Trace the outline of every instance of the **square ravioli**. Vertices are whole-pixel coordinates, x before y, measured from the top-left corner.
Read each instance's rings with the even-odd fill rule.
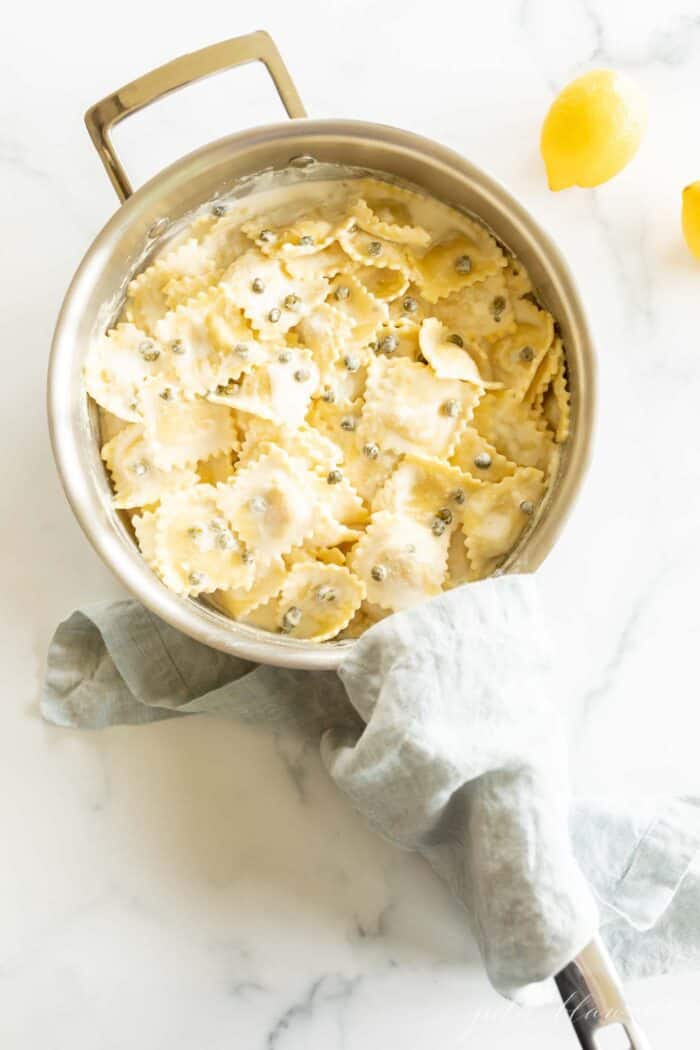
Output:
[[[310,536],[325,512],[318,502],[314,480],[303,463],[291,457],[278,446],[264,446],[261,455],[254,461],[237,472],[229,482],[217,486],[219,503],[230,520],[236,522],[236,529],[254,559],[265,563],[290,551]]]
[[[405,515],[379,511],[373,517],[365,533],[354,547],[349,560],[351,569],[363,580],[369,601],[392,611],[406,609],[440,593],[447,572],[448,532],[436,537],[429,529]]]
[[[506,265],[506,259],[500,247],[487,230],[472,221],[468,230],[458,233],[431,247],[416,264],[417,274],[416,280],[423,297],[433,304],[455,292],[473,285],[495,274]]]
[[[360,578],[345,567],[324,563],[310,558],[296,562],[290,571],[281,591],[278,610],[280,632],[292,637],[316,641],[321,641],[334,637],[347,626],[359,608],[365,596],[365,587]]]
[[[263,340],[277,340],[322,301],[327,292],[327,285],[323,277],[314,277],[305,281],[289,276],[279,259],[267,257],[253,248],[233,262],[222,278],[220,286],[233,305],[239,307],[253,328]]]
[[[429,366],[405,358],[391,359],[379,357],[373,361],[368,376],[363,414],[363,432],[380,446],[401,453],[410,452],[448,458],[461,430],[470,420],[481,395],[481,388],[470,383],[439,378]]]
[[[253,561],[239,539],[217,496],[217,489],[207,484],[196,484],[190,488],[165,496],[155,513],[154,564],[165,584],[179,594],[195,594],[210,593],[220,588],[239,587],[245,589],[251,586],[253,578]]]
[[[544,478],[542,473],[534,468],[525,467],[496,483],[483,484],[473,491],[465,505],[462,516],[462,523],[469,562],[477,574],[494,568],[513,547],[521,535],[530,525],[541,501],[544,489]]]
[[[101,454],[112,477],[114,488],[114,504],[116,508],[125,509],[157,504],[167,494],[197,484],[198,477],[193,470],[181,467],[162,469],[152,459],[149,445],[145,439],[143,426],[136,424],[128,425],[103,446]]]

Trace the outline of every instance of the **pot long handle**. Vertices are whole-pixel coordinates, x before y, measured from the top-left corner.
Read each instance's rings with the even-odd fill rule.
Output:
[[[124,86],[90,107],[85,114],[85,123],[97,151],[120,200],[125,201],[132,193],[131,184],[112,144],[110,132],[115,125],[132,114],[174,91],[218,72],[255,61],[262,61],[269,72],[278,94],[290,118],[306,117],[306,113],[295,86],[277,48],[268,33],[260,31],[226,40],[172,60]]]
[[[555,980],[561,997],[581,1047],[585,1050],[602,1050],[603,1046],[610,1046],[620,1050],[651,1050],[651,1045],[630,1012],[617,972],[600,938],[596,937],[577,957],[556,975]],[[597,1039],[597,1033],[606,1028],[613,1029],[616,1025],[619,1031],[619,1040],[602,1042]]]

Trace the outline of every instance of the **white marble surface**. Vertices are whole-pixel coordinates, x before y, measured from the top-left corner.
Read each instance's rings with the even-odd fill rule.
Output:
[[[553,233],[576,271],[599,341],[601,394],[596,455],[581,501],[560,544],[540,573],[561,657],[561,702],[571,717],[574,771],[579,791],[658,786],[697,791],[697,669],[700,501],[697,460],[699,266],[686,255],[679,237],[680,188],[700,175],[697,130],[700,54],[700,17],[690,1],[506,0],[493,4],[348,0],[267,3],[263,11],[219,1],[189,6],[126,0],[111,10],[71,1],[60,5],[14,5],[3,29],[0,152],[3,306],[2,312],[3,580],[3,702],[0,708],[0,929],[0,1043],[5,1050],[228,1047],[324,1050],[491,1046],[548,1049],[574,1045],[566,1020],[554,1006],[521,1012],[498,999],[487,986],[460,911],[422,863],[376,840],[337,796],[314,754],[285,739],[202,718],[84,735],[43,726],[36,707],[43,658],[54,623],[81,602],[121,593],[78,530],[59,488],[47,441],[42,387],[52,326],[68,280],[91,239],[116,205],[81,123],[83,109],[116,86],[181,52],[265,25],[277,39],[311,115],[360,117],[405,126],[453,146],[503,180]],[[539,126],[553,91],[572,76],[601,63],[630,71],[651,97],[651,126],[641,153],[626,173],[598,191],[548,192],[537,150]],[[173,97],[117,135],[135,182],[199,142],[281,114],[262,70],[250,67]],[[629,991],[656,1047],[679,1045],[694,1028],[697,976],[658,979]]]

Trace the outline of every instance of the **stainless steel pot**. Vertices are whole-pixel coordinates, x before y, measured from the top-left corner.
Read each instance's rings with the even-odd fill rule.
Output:
[[[559,473],[536,523],[507,561],[506,571],[531,571],[541,563],[559,534],[583,477],[588,457],[594,410],[594,360],[589,331],[574,280],[556,246],[522,206],[504,188],[465,159],[435,142],[396,128],[357,121],[309,120],[275,45],[266,33],[261,32],[217,44],[180,58],[123,87],[91,108],[85,116],[88,129],[122,204],[89,248],[68,290],[55,330],[48,377],[48,410],[53,450],[66,495],[87,537],[124,586],[160,617],[204,644],[256,661],[290,667],[325,669],[338,667],[352,641],[310,643],[277,636],[234,622],[202,602],[176,596],[155,577],[141,557],[125,520],[112,506],[110,485],[100,458],[96,416],[82,387],[81,370],[88,341],[118,313],[127,281],[151,251],[155,250],[177,221],[208,200],[232,192],[247,178],[266,169],[283,169],[309,155],[322,162],[373,169],[414,184],[435,197],[479,216],[526,265],[540,295],[560,324],[566,348],[572,401],[572,431],[564,448]],[[265,64],[292,121],[254,128],[216,141],[175,162],[134,193],[110,142],[109,131],[119,121],[170,92],[217,71],[257,60]]]

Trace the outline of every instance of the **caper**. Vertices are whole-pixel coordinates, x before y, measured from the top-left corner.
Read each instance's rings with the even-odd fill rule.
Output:
[[[398,347],[399,343],[397,336],[392,333],[382,338],[378,343],[377,349],[381,352],[387,354],[391,354],[395,352]]]
[[[219,533],[216,538],[216,544],[219,549],[224,550],[230,550],[235,548],[236,542],[232,534],[227,530]]]
[[[334,602],[337,596],[336,592],[330,585],[321,585],[316,590],[315,595],[318,600],[324,602]]]
[[[149,340],[144,340],[139,347],[139,351],[145,361],[150,362],[157,360],[160,355],[160,350],[155,347],[153,342]]]
[[[302,618],[302,612],[297,606],[291,606],[283,615],[281,623],[281,630],[286,633],[288,633],[298,626]]]

